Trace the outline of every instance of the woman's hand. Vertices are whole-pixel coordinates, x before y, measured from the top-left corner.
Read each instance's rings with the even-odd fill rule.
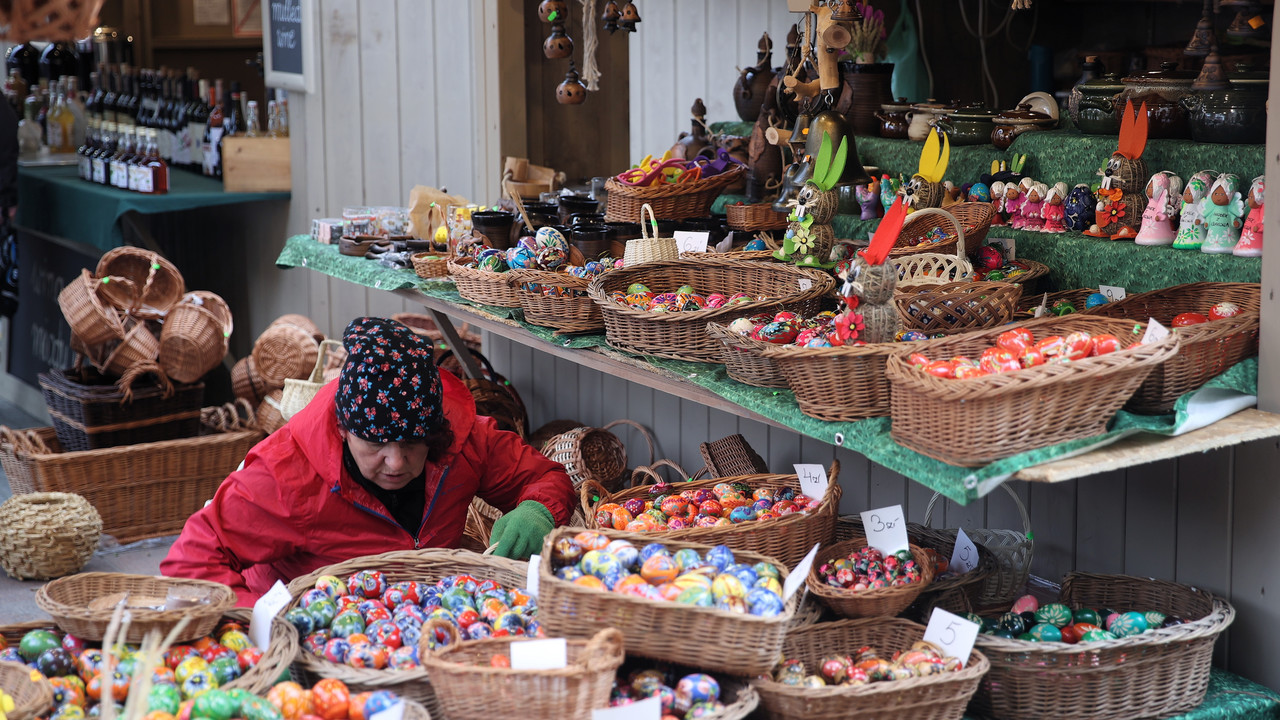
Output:
[[[490,543],[497,544],[494,554],[513,559],[522,560],[539,551],[545,538],[555,526],[554,518],[549,510],[539,502],[532,500],[525,500],[514,509],[496,520],[490,538]]]

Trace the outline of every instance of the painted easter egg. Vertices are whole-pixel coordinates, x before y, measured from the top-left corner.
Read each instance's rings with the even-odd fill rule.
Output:
[[[712,584],[712,592],[713,598],[717,601],[727,598],[745,598],[747,594],[746,586],[736,576],[726,573],[721,573],[714,578]]]
[[[753,237],[744,247],[745,250],[750,251],[759,251],[766,250],[767,246],[764,240],[759,237]]]
[[[1167,618],[1165,614],[1158,611],[1146,611],[1142,613],[1148,624],[1148,629],[1154,629],[1163,627]]]
[[[660,543],[651,543],[640,549],[639,560],[642,563],[655,555],[671,555],[669,549],[664,545]]]
[[[715,567],[719,573],[736,561],[733,552],[728,546],[721,544],[710,548],[706,553],[705,559],[707,563]]]
[[[728,297],[721,293],[711,293],[706,296],[705,307],[709,309],[714,309],[722,307],[727,303]]]
[[[1016,636],[1025,632],[1027,628],[1026,622],[1021,614],[1011,612],[1002,614],[997,621],[997,627],[1008,632],[1012,633]]]
[[[677,603],[702,607],[710,607],[714,606],[714,599],[708,587],[688,587],[680,592],[676,599]]]
[[[1108,623],[1107,630],[1117,637],[1126,637],[1141,634],[1149,629],[1148,622],[1142,613],[1130,611],[1116,616],[1112,621]]]
[[[606,574],[612,571],[620,571],[623,567],[616,557],[608,554],[602,550],[594,550],[584,553],[581,563],[582,572],[602,580]]]
[[[1218,320],[1239,315],[1243,312],[1243,309],[1235,303],[1225,301],[1215,304],[1208,312],[1208,318],[1211,320]]]
[[[364,633],[366,628],[364,619],[359,612],[353,610],[339,613],[334,619],[329,628],[332,637],[339,638],[346,638],[358,633]]]
[[[675,702],[674,709],[678,712],[687,712],[692,705],[696,703],[718,701],[720,694],[720,687],[718,681],[712,676],[701,673],[695,673],[682,677],[675,686]]]
[[[584,553],[583,547],[572,538],[566,537],[561,537],[554,542],[552,550],[552,558],[555,563],[561,565],[572,565],[577,563],[581,558]],[[611,525],[611,516],[609,521]],[[598,524],[604,524],[599,521]]]
[[[554,227],[545,226],[538,229],[535,235],[535,242],[540,247],[553,247],[568,251],[569,244],[563,233]]]
[[[568,254],[566,249],[558,247],[542,247],[535,253],[534,260],[534,265],[546,270],[555,270],[566,264],[568,260]]]
[[[517,245],[506,250],[506,263],[510,268],[517,269],[523,269],[536,266],[536,252],[523,245]]]
[[[499,254],[497,255],[489,255],[477,260],[476,266],[479,270],[491,272],[506,272],[509,268],[504,255]],[[496,251],[500,253],[503,251]]]
[[[1012,605],[1011,612],[1020,614],[1027,611],[1034,612],[1039,609],[1039,605],[1038,601],[1034,596],[1027,594],[1018,598]]]
[[[1063,638],[1061,630],[1055,625],[1043,622],[1032,626],[1027,633],[1038,641],[1049,642],[1060,642]]]
[[[1098,291],[1090,294],[1086,297],[1085,304],[1086,309],[1092,308],[1107,304],[1109,302],[1106,296]]]
[[[30,663],[35,661],[40,654],[47,650],[61,647],[61,641],[55,633],[45,629],[30,630],[21,637],[18,649],[20,654],[26,662]]]
[[[749,318],[737,318],[730,323],[728,327],[729,331],[742,336],[751,336],[756,326]]]
[[[387,585],[385,577],[382,572],[375,570],[362,570],[353,574],[347,581],[348,594],[357,595],[363,598],[378,599],[385,593]]]
[[[674,581],[679,574],[679,568],[674,558],[666,555],[654,555],[645,560],[640,569],[640,575],[648,582],[655,585]]]
[[[1172,321],[1172,327],[1177,328],[1185,327],[1208,322],[1209,318],[1199,313],[1191,312],[1177,314]]]
[[[603,551],[615,557],[623,568],[631,567],[639,562],[639,550],[630,542],[626,540],[614,540]]]
[[[1092,629],[1083,634],[1080,641],[1085,643],[1112,640],[1116,639],[1115,635],[1108,631],[1100,629]]]
[[[1035,619],[1037,623],[1046,624],[1050,624],[1058,628],[1062,628],[1073,621],[1073,613],[1065,604],[1059,603],[1049,603],[1035,610]]]
[[[784,609],[784,604],[779,594],[770,588],[762,587],[755,587],[747,592],[746,600],[748,611],[752,615],[764,617],[771,617],[781,614]],[[771,577],[764,580],[776,583]]]

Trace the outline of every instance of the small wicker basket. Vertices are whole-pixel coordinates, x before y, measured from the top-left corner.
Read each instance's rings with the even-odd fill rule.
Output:
[[[242,398],[257,406],[270,391],[277,388],[270,387],[261,377],[258,373],[253,359],[251,355],[242,358],[236,362],[231,371],[231,377],[233,393],[238,398]]]
[[[910,606],[932,581],[933,567],[923,549],[914,543],[910,543],[910,551],[921,571],[920,580],[905,585],[856,591],[830,586],[821,577],[818,570],[822,564],[847,556],[867,546],[866,537],[855,535],[848,540],[822,547],[806,579],[808,590],[838,615],[848,618],[884,617],[895,616]]]
[[[923,208],[908,215],[890,253],[890,259],[920,253],[947,254],[957,252],[957,245],[965,240],[964,225],[950,211],[937,208]]]
[[[313,369],[319,352],[319,343],[309,329],[290,323],[277,323],[267,328],[257,339],[252,351],[256,372],[270,388],[282,388],[287,378],[306,378]]]
[[[909,286],[899,285],[894,300],[904,327],[932,334],[941,333],[950,335],[1002,325],[1012,321],[1023,286],[1010,283],[986,282],[953,282],[939,285]]]
[[[713,203],[725,188],[740,180],[746,173],[746,166],[738,166],[709,178],[684,183],[649,186],[634,186],[623,183],[612,177],[607,180],[605,186],[607,197],[606,220],[610,222],[642,222],[642,207],[649,204],[659,217],[674,220],[707,216]]]
[[[269,327],[285,324],[294,325],[308,332],[315,339],[317,343],[324,339],[324,334],[316,323],[308,317],[304,315],[292,313],[282,315],[273,321]]]
[[[448,261],[448,273],[453,279],[459,293],[463,298],[472,302],[491,306],[517,308],[521,306],[520,297],[516,289],[509,284],[507,274],[478,269],[474,267],[475,261],[471,258],[456,258]]]
[[[891,260],[898,270],[899,284],[917,286],[965,281],[971,280],[974,272],[973,266],[963,251],[963,246],[957,242],[954,254],[927,252],[901,256]]]
[[[216,307],[183,302],[176,305],[168,311],[160,336],[157,362],[170,378],[181,383],[191,383],[199,380],[222,361],[228,350],[228,334],[226,329],[229,319],[224,321],[216,312]]]
[[[122,376],[135,366],[154,363],[158,358],[160,351],[160,342],[149,325],[150,321],[135,321],[129,318],[125,324],[134,324],[106,358],[102,370],[106,374]]]
[[[102,519],[96,510],[81,496],[70,493],[33,493],[14,496],[0,505],[0,566],[12,577],[19,579],[52,579],[79,572],[97,549],[102,529]]]
[[[137,289],[135,305],[119,309],[146,317],[159,317],[180,301],[185,293],[184,279],[176,266],[158,253],[133,246],[119,246],[108,251],[100,258],[94,274],[99,278],[118,277],[129,279]]]
[[[805,415],[826,421],[852,421],[873,417],[882,417],[890,415],[890,385],[885,375],[886,360],[894,354],[909,353],[918,344],[893,342],[825,348],[804,348],[793,346],[774,346],[762,349],[763,354],[777,364],[780,372],[795,395],[799,409]]]
[[[77,574],[51,581],[40,588],[35,597],[36,605],[51,616],[56,624],[66,633],[88,640],[103,640],[116,604],[124,599],[133,618],[122,641],[132,643],[140,642],[149,631],[158,630],[163,637],[185,616],[190,621],[177,638],[177,642],[189,641],[211,633],[222,615],[235,605],[236,595],[229,587],[209,581],[99,572]],[[191,598],[194,604],[180,609],[156,609],[152,606],[164,606],[171,593]]]
[[[53,703],[53,689],[49,682],[39,672],[20,663],[12,662],[0,662],[0,689],[10,696],[14,703],[14,708],[5,714],[11,720],[30,720],[43,716]]]
[[[764,460],[749,444],[741,434],[734,434],[715,441],[699,443],[700,454],[704,461],[707,473],[710,478],[768,474],[768,467]]]
[[[758,203],[756,204],[729,204],[725,206],[728,226],[733,230],[753,232],[765,230],[773,230],[785,228],[788,224],[788,213],[774,210],[771,203]]]
[[[425,251],[412,254],[411,259],[415,273],[420,277],[426,279],[433,279],[447,277],[448,273],[448,259],[436,253]]]
[[[787,381],[774,359],[763,354],[764,349],[777,345],[732,332],[725,326],[715,322],[709,322],[706,327],[708,335],[716,339],[722,346],[722,360],[725,364],[728,376],[739,382],[758,387],[787,387]]]
[[[573,333],[598,332],[604,329],[600,308],[587,294],[588,280],[565,273],[541,270],[521,269],[507,273],[509,281],[516,289],[526,321],[534,325],[555,328],[558,333]]]
[[[119,312],[101,297],[100,288],[102,284],[85,268],[79,277],[72,280],[59,292],[58,303],[75,337],[89,350],[106,342],[119,340],[124,337],[125,331]]]
[[[627,457],[626,448],[621,439],[609,430],[623,423],[639,430],[648,444],[651,464],[654,456],[654,440],[647,428],[631,420],[621,419],[609,423],[601,428],[577,427],[550,438],[540,449],[545,456],[563,465],[577,489],[588,479],[612,492],[616,490],[627,468]]]
[[[640,219],[637,221],[641,229],[641,237],[632,239],[626,243],[623,256],[623,266],[627,267],[650,262],[679,259],[680,253],[674,237],[659,237],[652,207],[646,204],[642,207]],[[643,218],[646,213],[648,218]]]
[[[991,552],[996,562],[996,566],[991,574],[983,580],[976,595],[971,598],[974,612],[983,613],[995,610],[1005,611],[1023,591],[1026,586],[1034,553],[1034,539],[1027,510],[1020,497],[1005,483],[1000,488],[1011,497],[1022,521],[1022,530],[978,528],[966,529],[966,534],[975,542]],[[947,537],[953,542],[958,533],[956,529],[935,530],[929,526],[935,506],[943,496],[936,492],[928,504],[921,529]]]

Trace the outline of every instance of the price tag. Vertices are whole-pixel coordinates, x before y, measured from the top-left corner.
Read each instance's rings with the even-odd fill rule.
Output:
[[[962,574],[970,571],[977,567],[978,561],[978,550],[963,529],[959,529],[949,565],[958,573]]]
[[[1148,326],[1144,335],[1139,344],[1146,344],[1160,341],[1168,337],[1170,330],[1153,318],[1149,318]]]
[[[716,245],[716,251],[722,253],[731,252],[737,232],[732,231],[727,234],[726,238]]]
[[[1125,288],[1117,286],[1101,285],[1099,287],[1099,292],[1105,296],[1109,302],[1113,302],[1124,299],[1126,296]]]
[[[934,608],[923,637],[926,642],[934,644],[943,650],[944,655],[958,658],[963,666],[969,658],[977,635],[980,629],[977,624],[939,608]]]
[[[804,585],[821,543],[817,543],[789,574],[783,585],[783,593],[782,598],[785,604],[800,587]]]
[[[700,232],[680,231],[675,231],[674,236],[679,252],[683,253],[690,252],[706,252],[708,245],[710,233],[705,231]]]
[[[661,720],[661,697],[656,695],[649,698],[617,707],[592,710],[591,720]]]
[[[888,507],[862,512],[861,515],[868,544],[886,554],[891,554],[909,547],[906,523],[901,504]]]
[[[404,713],[405,706],[403,701],[398,701],[383,710],[377,712],[370,716],[369,720],[402,720]]]
[[[567,644],[565,638],[554,638],[514,642],[510,643],[510,654],[511,668],[515,670],[547,670],[562,669],[567,667]]]
[[[255,602],[252,612],[249,632],[250,638],[257,647],[264,652],[268,651],[270,640],[271,622],[290,602],[292,598],[284,584],[277,580],[270,590]]]
[[[1043,317],[1047,310],[1047,292],[1042,296],[1042,301],[1039,305],[1034,311],[1034,317],[1037,318]]]
[[[1016,257],[1016,238],[997,237],[999,238],[988,238],[988,245],[997,248],[1006,262],[1013,261]]]
[[[531,596],[537,598],[539,587],[539,578],[540,554],[534,554],[530,556],[527,572],[525,588]]]
[[[802,292],[807,291],[811,289],[813,285],[812,279],[808,278],[798,278],[798,284],[799,288]]]
[[[799,479],[800,487],[803,494],[815,501],[821,501],[828,491],[829,481],[825,468],[820,464],[795,464],[794,467]]]

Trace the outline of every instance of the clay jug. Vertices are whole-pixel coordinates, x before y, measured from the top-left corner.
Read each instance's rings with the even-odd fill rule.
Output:
[[[685,160],[691,160],[695,158],[712,144],[708,136],[705,121],[706,108],[701,98],[697,98],[691,108],[691,132],[682,133],[676,143],[671,149],[672,157]]]
[[[734,102],[737,113],[744,122],[754,122],[757,118],[774,74],[770,67],[772,55],[772,43],[767,32],[764,32],[758,44],[757,61],[755,65],[741,70],[734,87]]]

